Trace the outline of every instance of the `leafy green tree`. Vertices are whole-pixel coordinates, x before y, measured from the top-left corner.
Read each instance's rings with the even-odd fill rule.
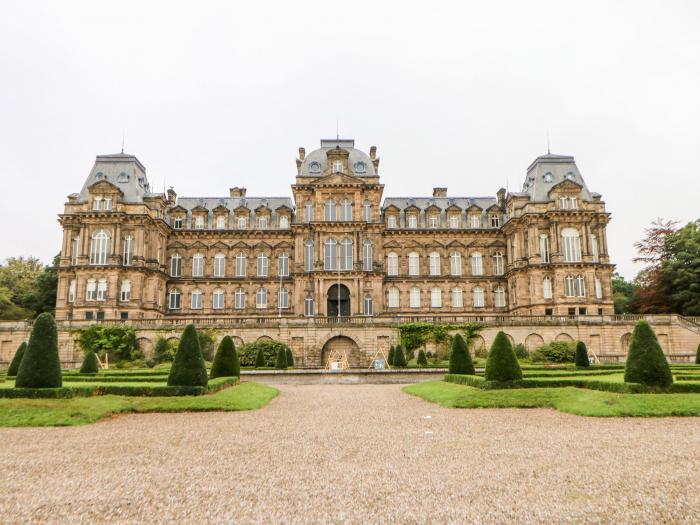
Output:
[[[208,382],[207,369],[201,352],[197,330],[193,324],[189,324],[185,328],[179,343],[178,349],[168,377],[168,386],[206,386]]]
[[[514,351],[517,358],[520,359],[526,359],[529,357],[529,353],[526,347],[523,343],[519,343],[514,347]]]
[[[57,269],[60,257],[56,256],[52,265],[44,266],[38,259],[31,257],[26,258],[22,257],[8,258],[0,268],[0,289],[5,289],[6,293],[0,292],[0,317],[18,319],[36,316],[41,313],[54,311],[56,302],[57,276]]]
[[[97,374],[99,369],[98,360],[96,354],[92,351],[86,351],[79,373],[84,374]]]
[[[462,374],[473,375],[476,373],[471,356],[468,350],[467,344],[461,335],[457,334],[453,339],[449,365],[449,374]]]
[[[81,330],[78,339],[78,343],[84,351],[92,351],[101,356],[108,354],[110,361],[129,361],[137,359],[141,359],[143,355],[137,344],[135,331],[133,327],[125,325],[108,326],[95,324]]]
[[[417,358],[417,364],[419,367],[423,367],[427,366],[428,362],[427,361],[427,357],[424,350],[420,349]]]
[[[240,376],[240,367],[237,354],[233,340],[230,336],[226,335],[222,339],[216,352],[210,373],[210,379],[221,377],[227,377]]]
[[[615,314],[627,314],[636,313],[634,306],[634,300],[635,294],[639,286],[633,281],[626,281],[623,276],[622,276],[616,272],[612,276],[612,287],[614,307]]]
[[[59,357],[56,325],[53,316],[48,313],[41,313],[34,323],[27,348],[20,364],[15,383],[15,388],[57,388],[62,386],[61,366]]]
[[[6,286],[0,286],[0,319],[7,320],[14,320],[27,319],[32,316],[32,312],[15,304],[13,300],[11,291]]]
[[[575,363],[577,367],[589,367],[590,363],[587,351],[587,347],[582,341],[578,341],[576,345]]]
[[[259,368],[267,366],[266,365],[266,360],[263,347],[259,347],[256,354],[255,363],[255,368]]]
[[[174,340],[169,340],[159,335],[154,346],[154,360],[156,363],[171,362],[173,361],[177,350],[177,342]]]
[[[485,370],[485,377],[487,381],[497,381],[501,382],[514,381],[522,379],[522,371],[514,352],[512,344],[505,333],[500,331],[495,338],[490,350],[487,360]]]
[[[280,348],[278,352],[276,361],[276,365],[275,365],[277,369],[287,369],[287,364],[286,351],[284,348]]]
[[[394,366],[394,358],[395,352],[395,348],[392,344],[392,346],[390,346],[388,357],[388,362],[389,366]]]
[[[286,358],[288,367],[293,367],[294,365],[294,360],[293,355],[290,348],[288,346],[286,349]]]
[[[203,356],[206,361],[211,361],[214,357],[214,351],[215,345],[214,334],[213,330],[204,329],[197,331],[200,344],[200,348]]]
[[[668,387],[674,382],[668,362],[658,342],[656,335],[647,321],[637,321],[631,337],[625,368],[624,381],[630,383],[638,383],[651,386]]]
[[[394,361],[393,366],[401,368],[406,367],[407,363],[405,355],[403,350],[402,345],[396,345],[394,353]]]
[[[700,220],[688,224],[682,228],[667,236],[665,245],[668,256],[664,259],[661,266],[662,282],[662,287],[668,294],[673,312],[688,316],[700,316]]]
[[[23,357],[26,350],[27,344],[26,342],[22,342],[19,346],[8,368],[7,372],[7,376],[16,376],[21,362]]]

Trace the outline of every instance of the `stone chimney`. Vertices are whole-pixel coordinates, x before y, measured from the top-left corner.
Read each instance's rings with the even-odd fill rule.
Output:
[[[167,191],[167,201],[169,205],[174,205],[176,201],[177,195],[173,187],[171,186]]]
[[[373,162],[376,158],[376,154],[377,150],[376,146],[371,146],[370,149],[370,158]]]
[[[246,195],[246,188],[242,187],[232,187],[234,188],[230,188],[230,197],[245,197]]]
[[[298,151],[299,153],[299,160],[303,161],[305,158],[305,148],[303,147],[299,147]]]
[[[505,204],[506,190],[502,187],[497,193],[497,197],[498,205],[499,207],[504,208]]]
[[[447,188],[445,187],[434,187],[433,190],[433,198],[444,197],[442,198],[447,197]]]

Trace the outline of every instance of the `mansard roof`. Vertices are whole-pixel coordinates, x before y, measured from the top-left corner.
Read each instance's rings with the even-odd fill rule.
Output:
[[[433,206],[445,210],[452,206],[456,206],[464,210],[475,205],[482,209],[498,204],[496,198],[488,197],[388,197],[384,199],[382,207],[384,210],[392,206],[402,210],[412,207],[416,207],[421,210],[425,210]]]
[[[517,193],[513,192],[512,196],[528,196],[532,201],[545,202],[550,200],[550,192],[554,186],[558,185],[565,181],[569,180],[581,186],[582,200],[592,200],[591,194],[576,164],[573,156],[552,154],[548,154],[537,157],[528,168],[526,178],[521,192]]]
[[[199,206],[209,209],[213,209],[222,206],[230,210],[234,210],[239,208],[244,207],[250,210],[255,210],[264,207],[275,210],[281,207],[293,208],[291,199],[287,197],[227,197],[223,198],[211,197],[178,197],[177,202],[178,206],[182,207],[190,211]]]
[[[145,168],[135,156],[123,153],[96,156],[95,162],[87,178],[79,195],[79,199],[84,202],[88,200],[88,189],[97,183],[103,181],[107,182],[118,188],[122,193],[121,199],[123,202],[134,203],[143,202],[143,197],[150,197],[160,195],[150,192],[150,186],[146,177]]]
[[[349,155],[348,161],[350,174],[363,177],[373,177],[377,175],[373,162],[367,154],[360,150],[355,149],[354,139],[322,139],[320,143],[320,148],[312,151],[306,155],[301,164],[300,177],[322,177],[327,171],[328,164],[327,153],[331,150],[337,147],[347,151]]]

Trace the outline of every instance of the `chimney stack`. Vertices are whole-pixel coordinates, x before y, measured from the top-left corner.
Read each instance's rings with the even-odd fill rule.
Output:
[[[370,158],[373,162],[376,158],[376,154],[377,150],[376,146],[371,146],[370,149]]]
[[[177,195],[175,191],[172,186],[167,190],[167,198],[168,204],[173,205],[175,204]]]
[[[242,187],[232,187],[234,188],[230,188],[230,197],[245,197],[246,195],[246,188]]]
[[[433,190],[433,197],[437,198],[438,197],[447,197],[447,188],[445,187],[434,187]]]
[[[299,153],[299,158],[302,162],[305,158],[305,148],[303,147],[299,147],[298,151]]]

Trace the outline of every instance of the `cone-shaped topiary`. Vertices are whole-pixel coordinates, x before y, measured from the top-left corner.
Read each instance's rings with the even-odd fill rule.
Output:
[[[395,348],[392,344],[392,346],[390,346],[388,357],[388,364],[393,367],[394,363]]]
[[[695,361],[695,364],[700,364],[700,344],[699,344],[697,349]]]
[[[181,338],[179,344],[168,378],[167,386],[206,386],[208,382],[206,365],[201,352],[200,343],[196,328],[192,323],[186,326]]]
[[[276,364],[275,365],[277,369],[285,369],[287,368],[287,364],[286,351],[284,347],[280,347],[277,354]]]
[[[79,373],[84,374],[94,374],[98,373],[98,369],[99,365],[98,362],[97,357],[94,351],[86,351]]]
[[[587,347],[582,341],[578,341],[576,347],[575,359],[575,363],[577,367],[589,367],[590,363],[587,351]]]
[[[652,386],[669,387],[673,382],[673,377],[667,360],[650,325],[645,321],[638,321],[635,326],[630,341],[625,368],[624,382],[637,383]]]
[[[497,381],[501,382],[510,381],[514,381],[522,379],[522,371],[516,357],[511,343],[505,333],[501,331],[497,335],[490,349],[485,368],[485,379],[488,381]]]
[[[257,352],[256,354],[255,363],[255,368],[259,368],[264,367],[266,366],[266,362],[264,353],[262,347],[260,347]]]
[[[26,350],[27,344],[26,342],[22,342],[19,346],[11,362],[7,371],[7,376],[16,376],[21,362],[23,357]],[[700,346],[699,349],[700,352]]]
[[[419,367],[423,367],[427,366],[427,358],[425,353],[423,349],[421,349],[418,354],[417,359],[417,364]]]
[[[48,313],[42,313],[35,320],[28,344],[18,370],[15,382],[15,388],[57,388],[62,386],[61,368],[58,350],[57,333],[55,321],[52,315]]]
[[[233,340],[229,335],[223,337],[217,349],[209,376],[210,379],[221,377],[236,377],[240,376],[240,367],[238,357]]]
[[[393,365],[396,367],[406,367],[407,364],[405,355],[403,349],[401,345],[396,345],[394,352],[394,361]]]
[[[466,343],[461,335],[457,333],[452,342],[452,346],[449,364],[449,374],[460,374],[475,375],[475,369]]]
[[[291,349],[287,348],[286,350],[286,354],[287,366],[289,367],[293,367],[294,365],[294,360],[293,355],[291,351]]]

